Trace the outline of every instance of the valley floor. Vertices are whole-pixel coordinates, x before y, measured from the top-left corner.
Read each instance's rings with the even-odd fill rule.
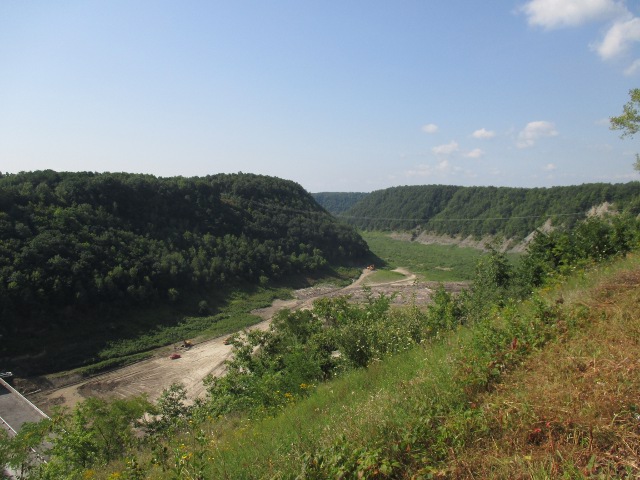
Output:
[[[124,398],[146,394],[150,400],[157,400],[163,390],[176,382],[185,385],[189,402],[205,395],[203,380],[208,375],[218,376],[225,372],[225,362],[232,356],[232,346],[225,344],[226,336],[195,344],[189,348],[181,347],[182,342],[159,350],[152,358],[56,389],[40,392],[32,398],[45,412],[58,405],[72,407],[87,397],[114,398]],[[419,305],[427,305],[437,284],[433,282],[422,283],[409,271],[399,268],[394,271],[404,276],[397,280],[376,282],[372,271],[365,269],[358,280],[343,289],[330,285],[322,285],[294,291],[293,300],[277,300],[269,307],[251,312],[264,320],[250,328],[266,330],[275,314],[282,309],[296,310],[309,308],[316,299],[350,295],[353,302],[364,302],[366,295],[363,286],[369,287],[373,296],[395,294],[394,304],[405,304],[413,302]],[[449,282],[445,287],[450,291],[458,291],[464,287],[464,282]],[[178,353],[181,358],[169,359],[171,353]]]

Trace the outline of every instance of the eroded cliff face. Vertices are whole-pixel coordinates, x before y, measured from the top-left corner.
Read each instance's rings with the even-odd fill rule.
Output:
[[[433,244],[440,245],[454,245],[462,247],[474,248],[485,251],[487,250],[486,246],[491,243],[499,252],[519,253],[524,252],[528,243],[533,236],[534,232],[523,240],[507,239],[498,236],[486,235],[480,238],[476,238],[470,235],[465,237],[461,236],[440,235],[426,232],[422,232],[416,235],[408,232],[393,232],[388,235],[396,240],[411,241],[427,245]]]

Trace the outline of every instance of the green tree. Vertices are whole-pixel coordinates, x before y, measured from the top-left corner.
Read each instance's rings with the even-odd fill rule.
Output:
[[[43,442],[48,434],[50,426],[50,420],[42,420],[41,422],[35,423],[28,422],[22,425],[21,429],[14,437],[10,437],[4,429],[0,429],[0,469],[4,466],[10,467],[17,474],[19,479],[29,478],[36,469],[39,463],[37,449],[41,449]],[[1,479],[6,477],[1,476],[2,469],[0,472]]]
[[[640,88],[636,88],[629,91],[630,99],[623,107],[623,113],[619,116],[610,118],[610,128],[613,130],[622,130],[621,138],[632,137],[640,130],[640,114],[638,110],[640,106]],[[636,161],[634,164],[634,169],[640,172],[640,154],[636,154]]]
[[[145,413],[152,410],[152,405],[143,397],[136,397],[129,399],[121,399],[110,401],[94,398],[90,398],[81,403],[70,413],[63,410],[56,411],[51,420],[44,424],[50,427],[49,441],[52,447],[47,453],[49,462],[41,467],[44,473],[43,478],[76,478],[84,469],[97,465],[103,465],[111,461],[122,457],[127,449],[135,443],[137,426]]]
[[[480,259],[477,264],[472,287],[463,291],[460,296],[463,315],[470,322],[480,320],[495,306],[502,306],[508,299],[512,279],[514,275],[512,267],[504,254],[489,245],[489,252]]]
[[[187,396],[185,387],[181,384],[174,383],[168,389],[164,389],[159,399],[158,399],[156,408],[153,412],[156,416],[145,426],[150,433],[163,434],[174,433],[176,431],[187,427],[192,415],[192,409],[186,404]]]

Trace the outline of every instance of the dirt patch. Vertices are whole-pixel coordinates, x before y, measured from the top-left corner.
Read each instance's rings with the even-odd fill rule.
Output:
[[[232,345],[225,345],[226,336],[197,344],[187,349],[176,346],[158,350],[154,357],[65,387],[42,391],[31,398],[46,411],[57,405],[73,406],[87,397],[114,398],[123,398],[144,394],[151,400],[157,400],[162,391],[174,383],[181,383],[185,386],[190,402],[206,394],[203,379],[208,375],[218,376],[225,372],[225,362],[232,354]],[[251,328],[264,330],[268,329],[272,318],[279,311],[284,308],[292,310],[311,308],[314,300],[321,298],[333,298],[344,295],[349,295],[352,302],[362,302],[366,300],[366,294],[362,287],[366,285],[374,296],[381,294],[390,295],[395,294],[393,304],[399,305],[413,303],[424,305],[428,303],[434,290],[439,284],[432,282],[419,282],[415,275],[403,269],[394,270],[404,275],[403,279],[381,283],[371,283],[368,278],[373,272],[365,269],[359,279],[345,288],[339,288],[332,285],[321,285],[295,291],[292,300],[277,300],[269,307],[252,311],[264,320]],[[452,292],[460,291],[466,284],[462,282],[446,283],[446,288]],[[181,357],[173,360],[168,357],[173,353],[179,353]]]

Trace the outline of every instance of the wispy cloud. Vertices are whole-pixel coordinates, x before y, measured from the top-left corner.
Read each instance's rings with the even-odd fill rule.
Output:
[[[637,59],[624,71],[625,75],[629,76],[633,75],[637,72],[640,71],[640,59]]]
[[[434,165],[424,164],[419,165],[412,169],[405,172],[405,175],[409,177],[419,177],[440,176],[456,171],[461,170],[457,167],[452,167],[450,163],[447,159],[443,159]]]
[[[437,155],[449,155],[459,150],[459,146],[457,142],[453,141],[450,143],[438,146],[432,148],[432,152]]]
[[[483,156],[484,155],[484,151],[479,148],[477,148],[465,154],[465,157],[472,158],[479,158]]]
[[[595,49],[602,59],[608,60],[619,56],[627,52],[632,44],[640,41],[640,18],[635,17],[617,21],[610,27],[602,41],[595,45]]]
[[[481,129],[474,131],[472,135],[474,138],[481,139],[488,139],[492,138],[496,136],[496,132],[487,130],[485,128],[481,128]]]
[[[432,123],[424,125],[421,128],[423,132],[430,134],[436,133],[439,129],[439,128],[436,124]]]
[[[527,124],[525,128],[518,134],[517,147],[520,148],[528,148],[534,146],[537,140],[544,137],[548,137],[557,136],[558,134],[553,123],[546,121],[535,121]]]
[[[548,171],[553,171],[557,169],[557,167],[556,165],[552,163],[549,163],[543,167],[543,170]]]

